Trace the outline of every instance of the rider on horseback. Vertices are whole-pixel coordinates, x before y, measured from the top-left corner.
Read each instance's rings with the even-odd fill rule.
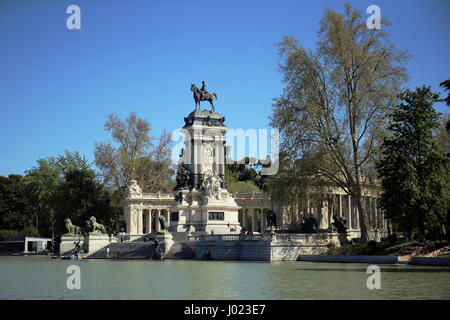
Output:
[[[202,85],[201,92],[202,96],[201,99],[204,99],[205,94],[209,92],[206,91],[205,82],[206,81],[202,81]]]

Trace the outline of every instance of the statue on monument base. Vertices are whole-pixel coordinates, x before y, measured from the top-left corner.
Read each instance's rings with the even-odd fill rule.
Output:
[[[206,91],[205,87],[205,83],[203,80],[203,84],[202,89],[198,89],[193,83],[191,86],[191,91],[193,91],[193,95],[195,102],[195,111],[197,111],[197,105],[200,111],[200,101],[209,101],[212,107],[211,113],[212,112],[214,112],[214,101],[213,103],[214,97],[217,101],[217,94],[215,93],[210,93]]]
[[[160,226],[160,230],[156,232],[159,234],[170,234],[170,232],[168,230],[168,225],[167,221],[164,216],[165,215],[160,215],[159,218]]]
[[[206,202],[209,199],[214,197],[215,199],[219,200],[222,198],[221,191],[222,178],[215,174],[210,170],[209,169],[206,173],[204,178],[201,184],[201,188],[200,188],[203,192],[203,197]]]
[[[108,235],[104,226],[96,221],[96,218],[93,216],[92,215],[88,221],[86,221],[87,229],[90,232],[87,234],[92,235]]]
[[[71,219],[67,218],[65,220],[65,226],[67,230],[67,233],[62,236],[66,236],[71,237],[76,236],[82,236],[82,229],[79,227],[72,224]]]

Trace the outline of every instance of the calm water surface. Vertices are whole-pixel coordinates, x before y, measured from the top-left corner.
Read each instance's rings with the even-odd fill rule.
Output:
[[[432,299],[450,299],[450,267],[435,267],[392,265],[381,265],[381,289],[369,290],[365,284],[370,274],[366,273],[368,264],[315,263],[311,262],[235,262],[172,260],[161,261],[141,260],[84,260],[72,261],[52,259],[44,257],[0,257],[0,299],[180,299],[236,299],[240,300],[259,299]],[[81,290],[68,290],[65,282],[69,276],[66,272],[67,267],[73,264],[79,266],[81,271]]]

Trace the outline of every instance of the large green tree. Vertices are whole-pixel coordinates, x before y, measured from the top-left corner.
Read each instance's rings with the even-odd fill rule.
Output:
[[[57,157],[42,158],[37,160],[37,165],[28,170],[23,180],[25,195],[30,206],[33,211],[36,223],[36,228],[41,236],[54,236],[54,225],[58,208],[60,207],[58,193],[58,189],[63,181],[67,173],[74,170],[87,170],[89,167],[87,160],[77,152],[73,152],[65,151],[64,155],[60,155]]]
[[[432,132],[439,127],[439,116],[433,107],[433,103],[439,100],[439,95],[432,92],[430,88],[424,86],[413,91],[408,89],[399,96],[403,102],[397,106],[389,117],[389,136],[383,141],[383,155],[378,164],[378,168],[384,191],[381,198],[381,204],[386,212],[386,217],[400,224],[411,238],[414,229],[418,227],[420,239],[424,237],[425,230],[445,232],[445,225],[448,221],[448,212],[450,196],[450,182],[448,172],[448,157],[438,146],[436,138]]]
[[[28,205],[26,200],[23,180],[23,176],[14,174],[12,174],[7,177],[0,176],[0,229],[10,230],[14,230],[18,232],[26,230],[33,226],[33,218],[32,211]],[[29,236],[34,234],[25,234]]]
[[[368,29],[363,14],[346,3],[344,15],[327,8],[320,25],[316,50],[306,50],[292,37],[286,37],[278,44],[280,56],[280,68],[285,86],[282,95],[274,101],[271,125],[279,129],[282,140],[281,148],[288,153],[291,159],[301,159],[308,160],[316,166],[312,172],[312,177],[322,176],[354,198],[358,208],[362,241],[368,241],[367,216],[362,196],[363,188],[374,182],[374,158],[383,127],[382,117],[395,103],[399,88],[407,76],[402,64],[410,56],[404,51],[399,50],[389,42],[388,35],[384,29],[388,21],[382,20],[382,29]]]
[[[59,205],[57,216],[57,222],[55,228],[58,235],[66,233],[64,220],[69,217],[73,224],[86,228],[85,223],[91,216],[95,216],[99,222],[105,225],[109,233],[118,232],[117,218],[116,220],[118,208],[113,208],[111,200],[111,195],[106,188],[96,180],[95,172],[91,169],[74,169],[65,173],[64,178],[57,191],[57,202]]]
[[[123,196],[125,188],[131,179],[135,179],[145,192],[172,191],[174,184],[172,177],[174,173],[170,160],[171,142],[169,133],[164,130],[159,139],[155,139],[150,135],[151,131],[150,123],[145,119],[140,118],[132,111],[124,121],[114,115],[109,115],[108,119],[105,123],[105,130],[111,134],[112,141],[104,142],[96,142],[94,152],[96,165],[99,169],[104,182],[108,186],[117,191]]]

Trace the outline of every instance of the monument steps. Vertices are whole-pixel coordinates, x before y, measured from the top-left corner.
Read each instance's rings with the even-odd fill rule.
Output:
[[[185,232],[174,232],[170,234],[172,234],[174,243],[173,244],[169,251],[165,256],[164,259],[193,259],[195,258],[195,254],[193,250],[189,247],[186,242],[187,240],[186,235],[188,234]]]
[[[87,257],[89,259],[151,259],[154,251],[154,245],[153,241],[145,242],[138,242],[134,241],[132,242],[128,242],[112,243],[95,252]],[[109,255],[107,255],[106,249],[109,248]]]

